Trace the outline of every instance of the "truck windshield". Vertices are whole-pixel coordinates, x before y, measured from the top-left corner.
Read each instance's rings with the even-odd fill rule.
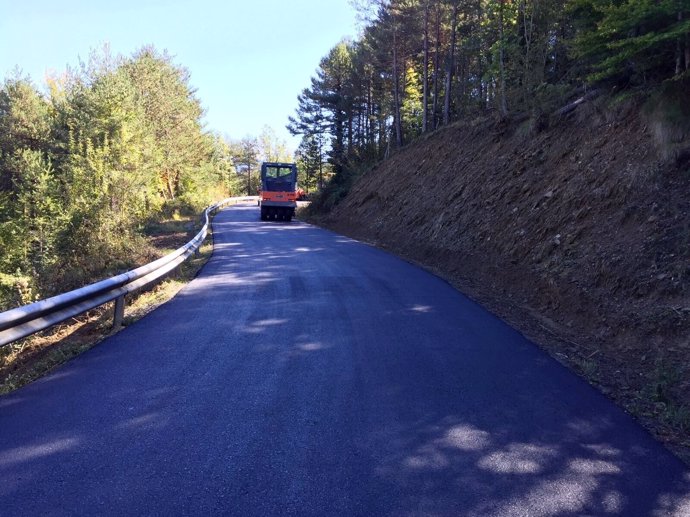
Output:
[[[266,169],[266,175],[265,173],[266,178],[275,179],[287,179],[291,176],[292,172],[292,168],[288,167],[284,167],[268,166]]]

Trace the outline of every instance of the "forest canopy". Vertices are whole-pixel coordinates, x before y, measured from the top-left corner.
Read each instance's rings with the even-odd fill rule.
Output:
[[[690,68],[690,0],[351,0],[364,24],[358,39],[340,42],[323,57],[309,86],[298,96],[298,108],[287,129],[303,137],[301,147],[312,162],[325,153],[335,173],[334,188],[345,187],[357,170],[386,156],[391,151],[426,133],[455,121],[493,114],[500,118],[523,117],[538,119],[597,87],[619,90],[653,88],[663,82],[688,75]]]

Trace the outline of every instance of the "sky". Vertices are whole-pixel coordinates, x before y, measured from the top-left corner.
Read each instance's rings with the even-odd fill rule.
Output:
[[[354,10],[347,0],[124,0],[110,1],[88,0],[0,0],[0,81],[9,76],[17,67],[43,90],[47,73],[62,73],[68,66],[76,68],[80,59],[86,60],[92,50],[100,50],[107,43],[112,54],[130,56],[139,48],[151,44],[161,51],[167,50],[177,64],[187,68],[191,75],[190,82],[206,111],[205,120],[207,129],[237,140],[248,135],[257,136],[267,124],[293,149],[299,144],[299,137],[291,137],[285,128],[289,116],[294,114],[298,95],[309,83],[322,57],[344,37],[355,38],[357,33]]]

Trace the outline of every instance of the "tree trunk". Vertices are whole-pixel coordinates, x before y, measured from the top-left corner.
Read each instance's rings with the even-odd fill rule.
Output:
[[[393,65],[394,87],[393,98],[394,96],[394,119],[396,139],[396,144],[398,148],[402,146],[403,142],[402,134],[401,115],[399,84],[397,45],[397,27],[394,26],[393,31]]]
[[[478,77],[479,101],[479,107],[481,111],[485,111],[487,108],[487,103],[489,98],[490,84],[483,79],[484,75],[484,57],[482,45],[483,36],[481,32],[482,18],[481,0],[477,0],[475,4],[476,9],[475,14],[476,18],[476,22],[473,27],[473,33],[477,32],[478,47],[476,53],[476,59],[477,65],[476,76]]]
[[[320,192],[323,188],[323,165],[322,142],[322,138],[323,140],[322,134],[319,134],[318,143],[319,166],[318,183],[318,189]]]
[[[683,70],[683,48],[681,37],[678,37],[676,41],[675,71],[676,76],[680,75]],[[677,14],[677,19],[679,23],[683,21],[683,13],[680,9]]]
[[[174,200],[175,198],[175,194],[174,183],[172,175],[168,170],[165,174],[165,178],[166,188],[168,195],[168,199],[170,200]]]
[[[354,133],[353,126],[354,116],[352,111],[350,110],[348,117],[348,135],[347,139],[348,145],[347,153],[345,154],[348,158],[352,156],[353,152],[353,131]]]
[[[502,119],[503,118],[507,117],[508,113],[505,88],[505,74],[504,51],[505,42],[504,37],[504,16],[505,0],[500,0],[499,5],[499,83],[499,108]]]
[[[471,96],[467,93],[470,91],[469,82],[469,78],[471,74],[470,66],[471,56],[464,55],[462,59],[459,59],[458,71],[460,90],[459,97],[462,106],[466,106],[468,104],[467,100]]]
[[[562,116],[571,112],[575,110],[579,105],[600,95],[601,91],[600,89],[591,90],[581,97],[557,110],[552,114],[555,116]]]
[[[367,101],[368,105],[367,110],[367,120],[368,128],[367,133],[370,147],[371,145],[373,150],[375,149],[376,137],[376,129],[374,123],[374,116],[373,95],[373,91],[372,93],[373,86],[371,78],[370,78],[368,86],[367,97]]]
[[[429,18],[429,0],[425,0],[424,23],[424,28],[423,73],[423,109],[422,132],[425,133],[428,131],[428,71],[429,49],[429,36],[428,32]]]
[[[535,6],[531,5],[531,10],[528,16],[527,11],[528,7],[525,0],[521,0],[518,8],[521,18],[523,31],[522,35],[524,46],[523,82],[524,90],[524,97],[525,103],[530,104],[532,86],[531,67],[532,51],[531,46],[534,27]]]
[[[438,126],[438,83],[439,67],[440,45],[441,25],[440,0],[437,0],[436,5],[436,37],[434,59],[433,86],[433,98],[431,118],[432,125],[432,129],[436,129]]]
[[[445,93],[443,117],[443,124],[448,125],[450,118],[450,104],[452,84],[455,56],[455,50],[457,26],[457,21],[458,5],[456,2],[453,6],[451,26],[451,39],[449,52],[449,56],[446,69],[445,86]]]

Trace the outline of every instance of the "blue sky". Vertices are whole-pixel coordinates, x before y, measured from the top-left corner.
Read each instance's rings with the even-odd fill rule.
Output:
[[[259,134],[264,125],[270,125],[293,148],[298,142],[284,128],[288,116],[294,113],[297,95],[307,86],[321,59],[342,37],[356,37],[355,12],[347,0],[122,0],[115,1],[81,0],[0,0],[0,78],[4,78],[17,66],[40,87],[44,88],[46,71],[63,72],[67,66],[77,66],[80,57],[86,59],[92,49],[100,49],[107,42],[113,54],[130,55],[137,49],[150,43],[174,56],[175,62],[189,68],[192,83],[206,111],[207,128],[235,138]]]

